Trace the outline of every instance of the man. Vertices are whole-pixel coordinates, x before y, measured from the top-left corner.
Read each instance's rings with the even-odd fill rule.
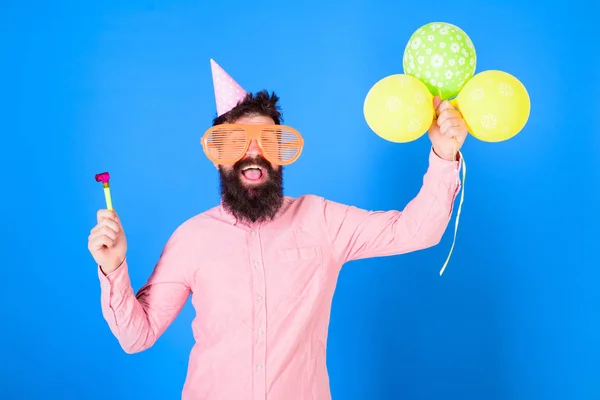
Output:
[[[215,162],[221,178],[221,204],[186,221],[178,227],[168,241],[147,283],[135,295],[129,279],[125,235],[118,214],[100,209],[97,223],[89,236],[89,249],[99,268],[102,312],[111,330],[126,353],[140,352],[151,347],[176,317],[191,293],[197,315],[192,325],[195,341],[189,360],[189,368],[182,395],[183,400],[327,400],[331,398],[325,356],[331,302],[338,274],[343,264],[352,260],[406,253],[437,245],[447,227],[459,185],[457,153],[467,134],[464,119],[446,102],[435,102],[437,118],[429,130],[432,147],[429,157],[429,167],[418,195],[401,211],[371,212],[337,203],[312,195],[290,198],[282,194],[282,167],[293,162],[301,152],[302,138],[293,128],[282,126],[277,96],[262,91],[255,96],[248,94],[211,59],[218,116],[203,138],[202,144],[208,158]]]

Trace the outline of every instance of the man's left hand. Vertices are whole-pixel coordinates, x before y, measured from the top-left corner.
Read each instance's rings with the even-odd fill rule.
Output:
[[[463,145],[468,133],[467,125],[460,112],[453,107],[449,101],[441,101],[437,95],[434,99],[435,116],[431,126],[428,131],[429,137],[432,143],[434,152],[441,158],[449,161],[453,161],[457,159],[458,151]]]

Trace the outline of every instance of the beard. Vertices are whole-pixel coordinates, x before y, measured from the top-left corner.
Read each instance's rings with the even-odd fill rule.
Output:
[[[238,161],[231,170],[225,170],[219,165],[220,187],[221,197],[224,208],[231,213],[239,220],[252,223],[259,222],[264,222],[272,220],[280,209],[283,203],[283,179],[282,175],[283,169],[280,165],[279,170],[274,170],[269,163],[263,157],[259,156],[253,159],[248,158]],[[268,176],[267,180],[257,185],[249,186],[245,186],[240,177],[242,169],[249,165],[257,165],[263,168],[267,172]]]

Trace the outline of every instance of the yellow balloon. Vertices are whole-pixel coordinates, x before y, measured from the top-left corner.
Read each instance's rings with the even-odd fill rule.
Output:
[[[381,79],[370,89],[365,98],[363,110],[367,124],[377,135],[388,141],[399,143],[411,142],[421,137],[430,127],[434,117],[433,98],[427,87],[419,79],[403,74],[394,74]]]
[[[478,139],[487,142],[499,142],[507,140],[515,136],[523,129],[527,122],[530,114],[530,98],[524,85],[512,75],[502,71],[488,70],[476,75],[468,81],[457,96],[452,102],[460,111],[468,126],[469,132]]]

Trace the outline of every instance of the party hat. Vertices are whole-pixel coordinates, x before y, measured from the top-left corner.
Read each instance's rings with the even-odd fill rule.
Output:
[[[211,64],[212,74],[218,117],[235,107],[238,103],[244,99],[246,95],[246,91],[226,73],[220,65],[219,65],[211,58],[210,60]]]

